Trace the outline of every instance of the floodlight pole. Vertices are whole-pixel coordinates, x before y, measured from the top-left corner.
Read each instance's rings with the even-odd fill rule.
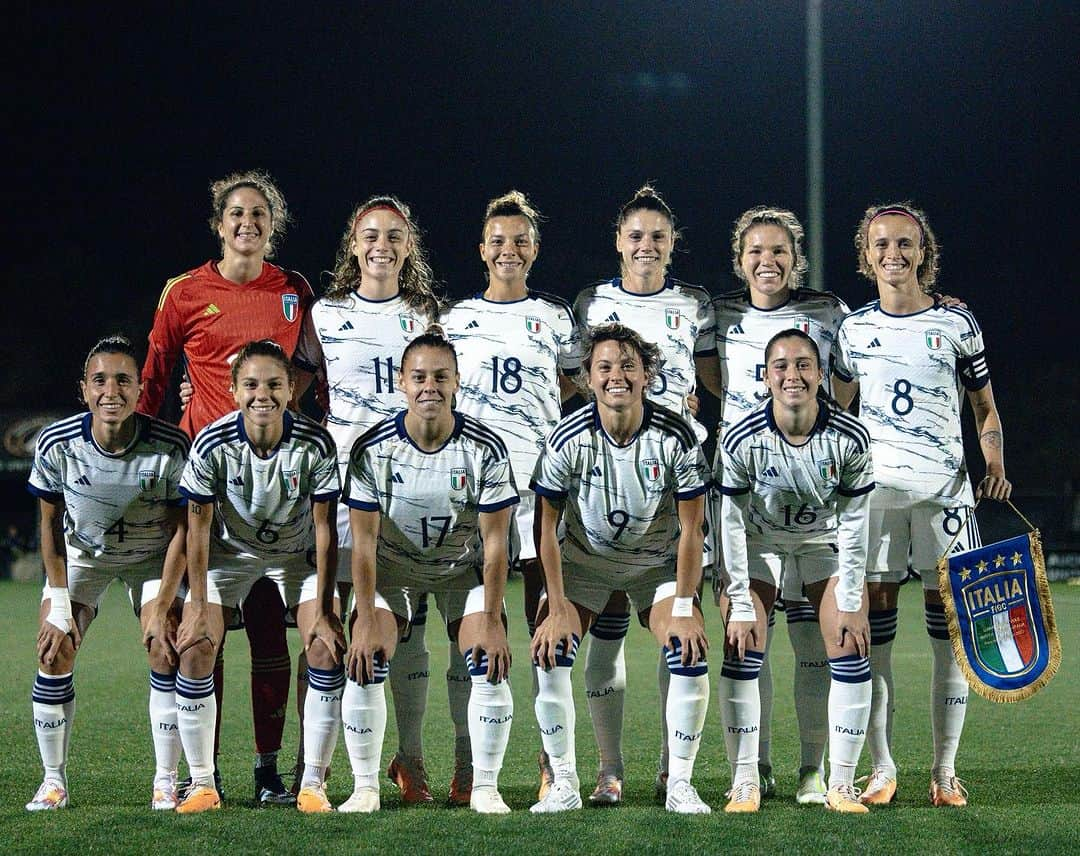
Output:
[[[822,12],[823,0],[808,0],[806,29],[807,39],[807,61],[806,70],[807,92],[807,183],[808,241],[807,254],[810,266],[809,275],[809,286],[816,290],[824,290],[824,222],[823,199],[823,101],[822,44]]]

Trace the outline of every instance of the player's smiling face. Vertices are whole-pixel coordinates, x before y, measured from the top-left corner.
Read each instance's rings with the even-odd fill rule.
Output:
[[[87,367],[86,376],[80,383],[83,398],[92,414],[94,422],[104,425],[120,425],[133,414],[141,391],[141,386],[138,380],[138,367],[129,355],[114,353],[99,353],[92,357]]]
[[[398,377],[399,386],[405,395],[410,412],[423,419],[433,419],[450,413],[453,397],[459,388],[459,376],[452,353],[445,348],[421,346],[412,349],[409,353],[407,363],[403,365]]]
[[[376,208],[363,216],[357,223],[354,232],[353,251],[357,259],[362,278],[383,282],[396,280],[411,250],[411,239],[407,223],[398,214],[387,208]]]
[[[917,271],[925,256],[921,247],[921,235],[918,225],[909,217],[899,214],[888,214],[877,218],[870,224],[867,236],[866,257],[878,282],[896,287],[918,285]]]
[[[245,256],[260,256],[265,254],[267,244],[272,232],[272,220],[269,206],[264,196],[252,187],[240,187],[233,191],[227,198],[218,231],[226,250]]]
[[[267,356],[257,355],[248,358],[239,368],[235,385],[232,389],[235,402],[247,425],[261,428],[283,421],[285,411],[293,393],[293,385],[289,379],[287,370],[280,360]]]
[[[814,400],[823,379],[823,374],[817,358],[810,344],[799,338],[791,337],[777,340],[769,352],[765,383],[775,402],[790,406],[802,406]]]
[[[740,266],[747,283],[752,290],[769,297],[786,292],[794,261],[794,256],[791,241],[785,229],[773,223],[758,223],[750,227],[744,234]]]
[[[594,348],[589,373],[588,384],[600,406],[615,410],[623,410],[642,404],[647,387],[647,379],[641,357],[631,345],[609,340],[598,343]]]
[[[669,265],[674,243],[672,223],[663,213],[644,209],[631,212],[619,228],[616,239],[616,247],[620,255],[624,275],[633,275],[645,278],[654,278],[663,275]]]
[[[484,241],[480,246],[480,254],[486,265],[491,280],[509,284],[516,284],[524,281],[539,251],[539,243],[534,240],[530,222],[525,216],[494,216],[485,224]]]

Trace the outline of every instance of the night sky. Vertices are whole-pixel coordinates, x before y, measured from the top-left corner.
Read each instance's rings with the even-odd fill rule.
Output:
[[[762,202],[790,207],[805,219],[804,3],[436,3],[37,5],[8,14],[8,241],[3,263],[8,293],[0,410],[75,408],[74,383],[87,347],[103,334],[122,329],[143,345],[162,282],[218,253],[207,227],[209,181],[234,170],[262,166],[276,177],[297,220],[277,259],[307,275],[319,294],[352,205],[374,192],[393,192],[409,203],[424,230],[436,273],[455,297],[480,288],[479,225],[486,200],[514,186],[527,192],[547,217],[531,286],[571,297],[585,284],[618,273],[611,226],[618,208],[646,180],[653,180],[676,212],[686,238],[673,273],[717,292],[733,287],[729,243],[730,224],[743,209]],[[1054,490],[1080,471],[1073,449],[1080,385],[1070,346],[1077,320],[1076,275],[1068,273],[1076,243],[1077,6],[1066,2],[825,2],[827,286],[855,307],[877,295],[857,274],[851,234],[869,203],[909,198],[926,209],[944,250],[940,288],[965,298],[984,327],[995,390],[1005,427],[1009,475],[1027,491]]]

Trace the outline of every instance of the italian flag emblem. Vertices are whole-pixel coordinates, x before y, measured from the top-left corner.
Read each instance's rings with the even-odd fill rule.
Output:
[[[467,484],[467,472],[465,468],[452,468],[450,472],[450,485],[452,490],[461,490],[465,488]]]
[[[681,322],[681,313],[679,309],[671,307],[665,310],[665,318],[666,326],[670,329],[675,330],[679,329]]]

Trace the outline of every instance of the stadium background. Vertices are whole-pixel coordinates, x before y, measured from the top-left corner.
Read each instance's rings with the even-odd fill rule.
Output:
[[[319,293],[351,206],[372,192],[391,191],[410,203],[427,235],[434,270],[455,297],[482,287],[477,231],[485,200],[514,186],[528,192],[548,218],[531,286],[571,297],[586,283],[617,273],[611,226],[617,208],[647,179],[655,182],[676,211],[685,239],[672,271],[715,292],[733,287],[728,236],[732,219],[751,204],[778,203],[806,216],[804,4],[791,0],[750,3],[409,3],[148,7],[29,3],[9,14],[6,90],[10,168],[6,180],[5,335],[0,342],[0,415],[5,433],[0,498],[5,555],[21,550],[33,527],[34,505],[23,489],[31,417],[73,412],[76,373],[87,347],[102,334],[121,329],[143,344],[164,278],[193,267],[218,251],[206,228],[208,182],[230,171],[256,166],[270,170],[284,190],[296,219],[277,260],[306,274]],[[837,0],[824,3],[825,149],[825,283],[854,307],[873,297],[872,285],[856,275],[851,236],[869,202],[910,197],[927,210],[944,249],[941,289],[966,298],[986,331],[995,389],[1006,430],[1007,466],[1023,509],[1041,525],[1064,573],[1080,564],[1080,466],[1073,450],[1080,377],[1074,366],[1076,149],[1071,121],[1077,113],[1076,4]]]

